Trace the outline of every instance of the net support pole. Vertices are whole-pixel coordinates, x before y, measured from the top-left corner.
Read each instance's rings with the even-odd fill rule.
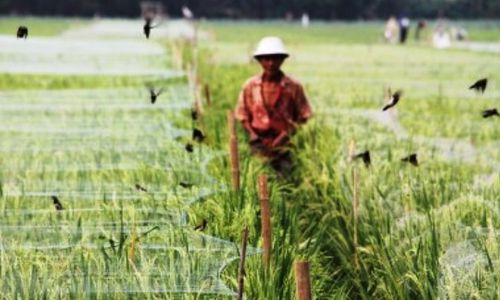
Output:
[[[269,199],[268,186],[268,179],[266,175],[261,175],[258,179],[258,186],[260,202],[261,210],[261,222],[263,245],[263,261],[266,268],[268,268],[270,264],[271,256],[271,250],[272,246],[271,239],[272,232],[271,223],[271,216]]]
[[[207,107],[208,106],[212,105],[211,104],[211,98],[210,87],[206,82],[204,85],[204,94]]]
[[[236,131],[235,120],[233,111],[227,111],[227,118],[229,134],[229,146],[231,166],[232,183],[233,191],[239,191],[240,187],[240,173],[239,158],[238,143]]]
[[[353,237],[354,259],[354,265],[358,268],[358,256],[357,252],[358,242],[358,220],[359,198],[359,185],[358,174],[357,169],[355,164],[352,164],[351,168],[352,182],[352,200],[353,222]],[[354,140],[352,140],[349,147],[349,160],[351,160],[355,154],[355,144]]]
[[[243,298],[244,289],[245,271],[245,265],[246,251],[249,231],[248,230],[248,226],[246,225],[244,229],[242,234],[242,238],[240,254],[239,272],[238,277],[238,293],[237,300],[242,300]]]
[[[310,266],[308,262],[300,261],[295,261],[295,269],[296,291],[296,300],[311,300],[312,298],[310,278]]]

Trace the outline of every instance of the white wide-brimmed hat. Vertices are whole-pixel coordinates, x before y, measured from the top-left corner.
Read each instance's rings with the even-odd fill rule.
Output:
[[[265,37],[261,39],[254,53],[254,57],[256,57],[266,55],[283,55],[287,57],[289,56],[289,54],[285,47],[283,42],[279,37],[275,37],[269,36],[270,37]]]

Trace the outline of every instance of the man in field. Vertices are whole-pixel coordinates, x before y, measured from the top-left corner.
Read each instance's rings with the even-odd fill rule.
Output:
[[[254,58],[258,61],[262,68],[263,72],[248,79],[240,93],[235,114],[236,118],[240,120],[250,139],[250,145],[253,153],[265,158],[269,161],[271,167],[277,171],[279,175],[287,175],[291,170],[290,139],[296,131],[298,125],[306,122],[311,117],[311,109],[301,84],[283,73],[280,66],[289,55],[282,41],[277,37],[265,37],[260,41],[254,54]]]

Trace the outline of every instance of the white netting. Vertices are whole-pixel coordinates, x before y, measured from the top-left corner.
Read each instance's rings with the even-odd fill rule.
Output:
[[[66,297],[71,293],[105,295],[155,293],[167,294],[184,293],[201,293],[234,294],[220,279],[221,272],[227,264],[239,256],[238,248],[235,244],[193,231],[187,220],[186,210],[193,202],[224,189],[207,171],[209,161],[220,154],[196,143],[193,154],[185,151],[185,143],[191,140],[191,130],[178,128],[173,124],[188,123],[187,109],[192,101],[186,86],[169,86],[154,105],[149,102],[147,90],[138,89],[41,91],[0,92],[0,162],[1,166],[0,241],[0,289],[6,296],[31,286],[46,287],[48,298]],[[56,196],[65,208],[59,212],[55,209],[52,196]],[[249,248],[249,255],[257,253],[257,249]],[[140,185],[145,191],[135,186]]]
[[[39,291],[48,299],[75,297],[84,294],[105,298],[147,294],[169,296],[180,293],[234,294],[220,279],[221,271],[240,254],[235,244],[193,231],[187,220],[187,208],[194,202],[225,188],[208,174],[207,164],[220,154],[196,143],[193,154],[186,152],[185,145],[191,138],[191,129],[180,129],[177,124],[188,124],[188,108],[193,104],[189,88],[182,85],[167,86],[153,106],[146,88],[75,90],[0,91],[0,290],[3,297],[33,298],[32,291]],[[32,37],[26,40],[17,40],[11,36],[0,36],[0,72],[36,74],[111,75],[152,75],[162,78],[181,76],[181,72],[166,68],[172,62],[162,46],[146,39],[142,34],[142,21],[95,21],[91,26],[65,32],[61,37],[46,38]],[[152,38],[188,34],[192,34],[192,28],[184,22],[168,22],[153,30]],[[57,197],[64,209],[57,211],[52,198]],[[249,248],[249,255],[257,253],[257,249]]]

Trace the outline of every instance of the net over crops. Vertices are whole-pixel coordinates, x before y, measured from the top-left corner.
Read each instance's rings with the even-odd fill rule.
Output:
[[[223,190],[224,186],[209,175],[207,168],[209,161],[221,154],[191,140],[192,130],[187,112],[192,104],[191,94],[185,84],[166,85],[156,104],[150,102],[148,90],[144,88],[42,91],[0,91],[0,289],[2,296],[26,299],[39,297],[48,299],[67,298],[84,294],[105,298],[134,294],[169,295],[182,293],[234,295],[219,278],[228,263],[240,256],[237,245],[193,230],[187,219],[188,206],[204,197]],[[47,50],[36,61],[46,63],[53,61],[54,55],[60,57],[51,68],[64,72],[66,67],[74,70],[74,57],[57,54]],[[143,75],[142,64],[150,58],[130,60],[121,58],[106,62],[106,73],[117,65],[128,68],[136,75]],[[0,68],[4,71],[26,57],[6,59],[3,52]],[[98,43],[91,53],[83,51],[91,59],[109,47]],[[115,40],[129,52],[134,52],[134,42]],[[69,44],[56,42],[59,49],[77,47],[76,40]],[[33,47],[42,48],[50,42],[34,40]],[[193,152],[186,151],[186,143],[193,143]],[[249,249],[248,255],[256,254],[257,249]],[[158,72],[166,74],[162,67]]]

